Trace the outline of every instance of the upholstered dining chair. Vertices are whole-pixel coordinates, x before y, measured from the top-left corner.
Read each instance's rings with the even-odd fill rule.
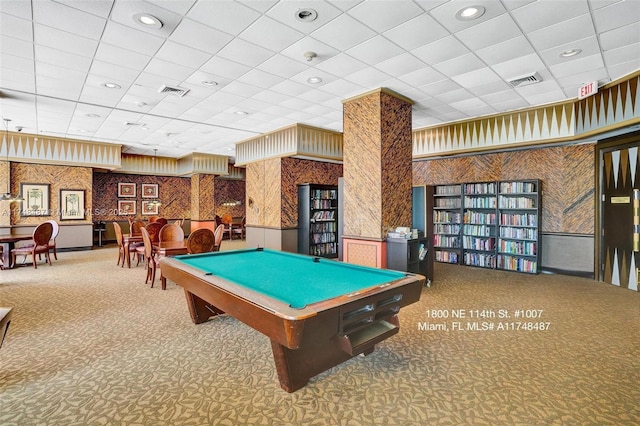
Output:
[[[146,226],[145,222],[141,220],[134,220],[130,225],[130,234],[133,235],[141,235],[141,231],[140,230]]]
[[[48,220],[50,221],[46,221],[51,223],[53,227],[53,231],[48,245],[50,249],[53,253],[55,260],[57,260],[56,241],[56,237],[58,236],[59,230],[60,228],[58,223],[54,220]]]
[[[36,255],[43,254],[45,255],[46,263],[51,264],[49,243],[53,232],[53,225],[48,221],[40,224],[33,230],[33,243],[22,247],[16,248],[11,251],[12,259],[12,264],[16,264],[16,257],[21,255],[26,257],[31,254],[33,263],[34,268],[37,269],[37,262]]]
[[[154,221],[163,225],[165,225],[169,222],[168,221],[167,219],[163,217],[160,217],[158,218]]]
[[[160,230],[159,235],[159,242],[170,241],[184,241],[184,232],[183,228],[177,225],[173,224],[168,224],[163,226]]]
[[[220,251],[220,249],[222,242],[225,230],[225,226],[224,224],[219,224],[214,232],[214,242],[215,246],[213,250],[214,251]]]
[[[214,232],[209,229],[205,228],[200,228],[191,232],[187,240],[187,249],[189,254],[202,253],[214,251],[215,245],[215,237]]]
[[[239,235],[241,240],[245,238],[246,221],[246,217],[242,217],[242,219],[240,225],[233,228],[232,231],[233,235]]]
[[[149,223],[145,228],[147,231],[149,235],[152,242],[158,242],[159,240],[159,233],[163,226],[162,223],[160,223],[156,221],[156,222]]]
[[[158,267],[158,260],[153,250],[153,247],[150,235],[146,228],[143,228],[141,231],[143,239],[144,255],[147,273],[146,274],[145,283],[146,285],[150,279],[151,281],[151,287],[153,287],[155,279],[156,271]]]

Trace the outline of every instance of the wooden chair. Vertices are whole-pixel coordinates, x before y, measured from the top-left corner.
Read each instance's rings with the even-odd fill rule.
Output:
[[[148,220],[150,224],[151,223],[152,223],[156,221],[159,217],[160,216],[151,216],[151,218],[150,216]]]
[[[141,235],[141,228],[144,228],[146,225],[144,221],[140,220],[134,220],[130,225],[130,231],[131,235]]]
[[[232,215],[227,213],[222,216],[222,223],[224,226],[224,234],[228,234],[228,238],[232,240],[232,231],[233,227],[232,225],[233,219]]]
[[[48,221],[40,224],[33,230],[33,243],[23,247],[16,248],[11,251],[12,259],[12,263],[16,264],[15,260],[17,256],[23,255],[26,258],[30,254],[32,257],[34,268],[37,269],[37,262],[36,255],[43,254],[45,255],[46,263],[51,264],[49,243],[53,232],[53,225]]]
[[[149,235],[152,242],[158,242],[159,240],[159,233],[163,226],[161,223],[157,222],[153,222],[148,224],[145,228],[147,231]]]
[[[213,250],[214,251],[220,251],[220,246],[221,246],[224,234],[225,228],[224,224],[220,224],[216,229],[214,232],[214,242],[215,246]]]
[[[233,235],[239,235],[241,239],[245,239],[246,219],[247,218],[243,217],[239,226],[234,227],[232,230]]]
[[[121,227],[118,223],[114,221],[113,224],[114,230],[116,237],[117,244],[119,249],[118,260],[117,265],[120,265],[121,260],[123,268],[125,264],[125,254],[123,237],[123,233]]]
[[[150,278],[151,282],[151,287],[153,287],[155,279],[156,271],[158,268],[158,260],[153,250],[153,246],[151,240],[150,235],[146,228],[143,228],[141,231],[143,239],[144,255],[147,274],[146,272],[145,284],[147,284]]]
[[[187,249],[189,254],[202,253],[214,251],[215,245],[215,237],[214,232],[209,229],[205,228],[197,229],[190,234],[187,240]]]
[[[184,230],[180,226],[173,224],[168,224],[163,226],[160,230],[159,235],[159,242],[170,241],[184,241]]]
[[[158,218],[154,221],[163,225],[166,225],[168,222],[166,218],[160,217]]]
[[[46,221],[51,223],[53,227],[53,231],[49,243],[49,247],[53,252],[53,254],[56,261],[57,259],[56,242],[56,238],[59,232],[59,224],[54,220],[48,220],[50,221]]]

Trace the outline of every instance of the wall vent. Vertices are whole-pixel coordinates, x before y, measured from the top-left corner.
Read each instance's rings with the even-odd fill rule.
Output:
[[[526,86],[532,84],[538,83],[542,81],[542,78],[539,73],[535,72],[535,73],[522,76],[511,79],[506,81],[513,87],[516,88]]]
[[[162,93],[176,95],[174,96],[182,97],[191,90],[179,87],[174,87],[168,86],[163,84],[158,90],[158,93]]]

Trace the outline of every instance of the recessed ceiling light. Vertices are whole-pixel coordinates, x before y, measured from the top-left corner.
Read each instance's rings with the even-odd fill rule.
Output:
[[[457,12],[455,16],[457,20],[467,21],[477,19],[481,17],[486,11],[485,7],[478,5],[472,5],[474,6],[469,6],[462,9]]]
[[[318,12],[313,9],[308,8],[304,9],[300,9],[295,12],[295,16],[297,20],[304,22],[311,22],[317,19],[318,14],[316,13]]]
[[[138,101],[134,104],[139,107],[143,107],[147,105],[148,104],[142,101]]]
[[[308,83],[315,84],[319,83],[323,81],[322,78],[318,77],[311,77],[307,79],[307,81]]]
[[[120,89],[121,87],[121,86],[115,83],[109,82],[104,82],[106,83],[102,83],[101,86],[106,88],[113,89]]]
[[[582,50],[580,49],[574,48],[576,49],[569,49],[562,52],[561,52],[559,56],[565,58],[575,56],[581,53]]]
[[[162,27],[163,23],[159,19],[152,15],[145,13],[138,13],[133,15],[133,20],[137,23],[145,27],[150,28],[154,28],[158,29]]]
[[[239,115],[248,115],[248,112],[244,111],[235,111],[234,114]]]
[[[99,118],[100,116],[100,115],[93,113],[89,113],[85,114],[86,117],[93,118]]]
[[[201,84],[207,86],[216,86],[219,84],[216,81],[208,80],[204,81],[202,81]]]

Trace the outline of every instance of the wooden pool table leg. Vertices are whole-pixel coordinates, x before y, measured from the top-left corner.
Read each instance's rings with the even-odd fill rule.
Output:
[[[225,312],[196,296],[185,289],[184,291],[191,318],[196,325],[207,321],[210,317],[219,315]]]

